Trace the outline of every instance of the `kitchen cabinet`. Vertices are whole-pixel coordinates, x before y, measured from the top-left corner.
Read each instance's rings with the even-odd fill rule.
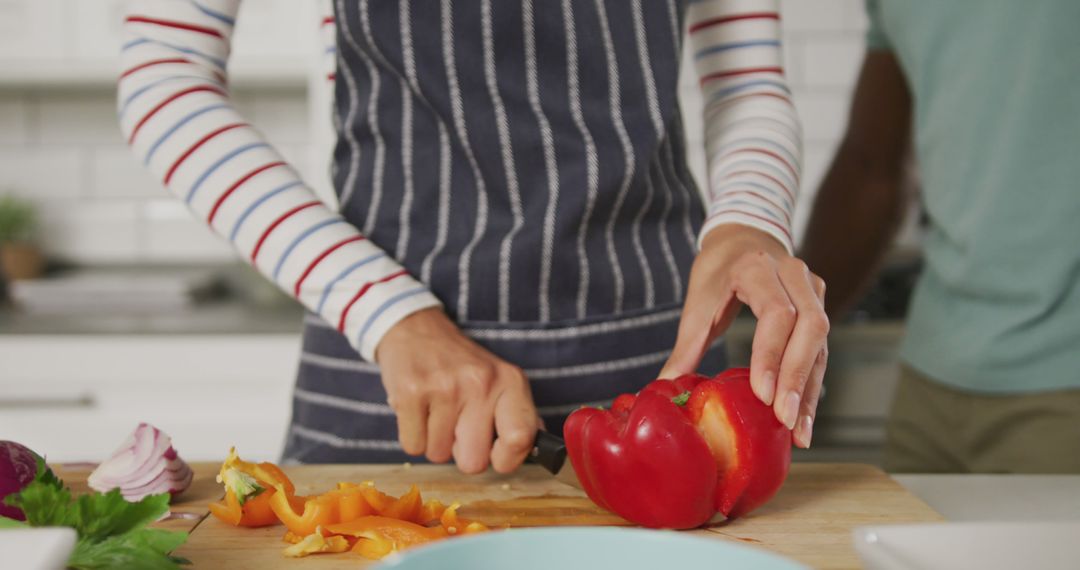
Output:
[[[298,334],[195,335],[42,335],[0,335],[0,439],[15,440],[48,454],[49,461],[99,461],[113,451],[141,420],[152,423],[170,434],[178,451],[189,460],[221,459],[232,444],[251,457],[275,458],[280,456],[290,412],[290,397],[300,351]]]

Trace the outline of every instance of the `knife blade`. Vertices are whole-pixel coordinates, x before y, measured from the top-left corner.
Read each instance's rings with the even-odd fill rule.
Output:
[[[527,459],[528,462],[540,465],[555,476],[559,481],[581,490],[582,486],[573,468],[572,462],[568,460],[565,442],[562,438],[543,430],[538,430],[535,438],[533,447]]]

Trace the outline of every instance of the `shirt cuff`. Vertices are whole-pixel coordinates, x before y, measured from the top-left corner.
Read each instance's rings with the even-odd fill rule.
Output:
[[[358,349],[362,358],[370,362],[375,362],[376,349],[384,336],[392,327],[410,315],[421,310],[443,306],[438,298],[422,285],[416,282],[416,287],[407,288],[396,293],[386,301],[379,313],[371,316],[371,324],[367,330],[363,331],[360,336]]]
[[[707,233],[719,226],[729,224],[737,224],[753,228],[766,233],[773,237],[783,245],[789,255],[794,255],[792,239],[787,230],[779,225],[768,220],[746,213],[734,211],[726,212],[712,216],[706,220],[699,233],[697,246],[700,251],[704,239]]]

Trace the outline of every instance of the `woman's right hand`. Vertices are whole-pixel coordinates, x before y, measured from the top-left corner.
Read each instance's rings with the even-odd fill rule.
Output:
[[[521,369],[500,359],[465,336],[441,309],[426,309],[410,315],[392,327],[379,343],[376,354],[389,404],[397,416],[400,442],[404,451],[412,455],[425,455],[431,462],[442,463],[453,458],[461,472],[477,473],[486,469],[489,463],[499,472],[508,473],[517,468],[531,450],[537,429],[542,425],[533,402],[529,384]]]

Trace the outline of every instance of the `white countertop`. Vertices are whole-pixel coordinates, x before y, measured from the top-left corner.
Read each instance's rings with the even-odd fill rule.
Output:
[[[1020,475],[998,474],[895,474],[893,478],[941,514],[946,520],[955,522],[968,521],[1080,521],[1080,475]]]

